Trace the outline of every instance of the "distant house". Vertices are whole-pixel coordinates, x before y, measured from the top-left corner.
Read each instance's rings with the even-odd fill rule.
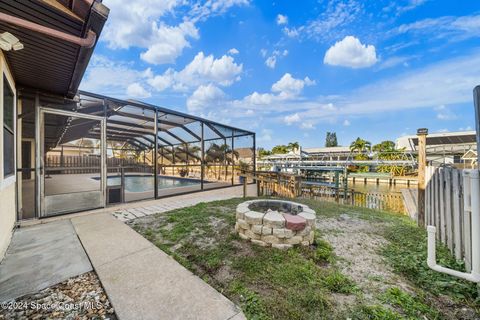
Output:
[[[434,165],[447,164],[453,164],[462,167],[464,162],[463,156],[470,150],[477,153],[476,136],[476,131],[460,131],[458,132],[432,133],[428,134],[426,142],[427,160],[430,163]],[[418,138],[416,135],[400,136],[396,141],[396,148],[405,148],[406,151],[411,151],[416,152],[418,147]]]
[[[472,150],[468,150],[461,158],[468,167],[473,169],[474,168],[478,165],[477,160],[478,162],[478,158],[477,151]]]

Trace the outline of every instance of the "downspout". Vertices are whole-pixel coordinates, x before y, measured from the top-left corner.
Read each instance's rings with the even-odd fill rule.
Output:
[[[0,13],[0,22],[11,24],[17,26],[55,38],[69,42],[87,48],[91,48],[94,46],[96,39],[96,33],[91,30],[88,31],[86,38],[79,37],[51,28],[43,26],[39,24],[16,17],[2,13]]]
[[[436,240],[435,236],[436,232],[436,228],[433,226],[427,226],[428,239],[428,250],[427,263],[430,268],[435,271],[447,274],[473,282],[478,283],[480,282],[480,197],[479,199],[480,189],[479,170],[472,170],[470,171],[463,171],[464,176],[470,175],[471,191],[471,226],[472,228],[471,233],[472,243],[471,247],[472,253],[472,269],[470,273],[462,272],[441,266],[436,263]]]

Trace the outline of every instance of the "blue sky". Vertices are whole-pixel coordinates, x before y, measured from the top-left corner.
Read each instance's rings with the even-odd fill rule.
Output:
[[[340,144],[346,145],[359,136],[374,143],[387,139],[393,140],[401,135],[415,133],[418,127],[427,127],[432,132],[471,130],[475,128],[472,91],[480,82],[480,3],[476,1],[427,0],[377,1],[344,0],[324,1],[291,1],[210,0],[204,1],[174,0],[103,0],[112,11],[81,85],[82,89],[119,98],[131,98],[186,112],[257,132],[257,145],[267,148],[297,140],[304,147],[319,147],[324,145],[326,131],[335,131]]]

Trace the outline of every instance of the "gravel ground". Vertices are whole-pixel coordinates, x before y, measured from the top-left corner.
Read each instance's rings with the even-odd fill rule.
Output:
[[[42,319],[69,319],[73,320],[94,319],[107,319],[116,320],[117,318],[111,305],[103,289],[97,276],[94,272],[88,272],[41,291],[37,293],[24,296],[13,301],[1,304],[0,309],[0,320],[27,319],[37,320]]]

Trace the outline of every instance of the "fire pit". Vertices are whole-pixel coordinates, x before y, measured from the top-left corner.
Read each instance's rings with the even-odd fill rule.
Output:
[[[290,248],[294,245],[302,245],[307,246],[313,243],[314,239],[315,221],[315,212],[306,205],[288,201],[276,200],[252,200],[241,203],[237,206],[236,213],[236,220],[235,229],[241,238],[250,241],[255,244],[263,246],[271,246],[275,248],[284,249]]]

